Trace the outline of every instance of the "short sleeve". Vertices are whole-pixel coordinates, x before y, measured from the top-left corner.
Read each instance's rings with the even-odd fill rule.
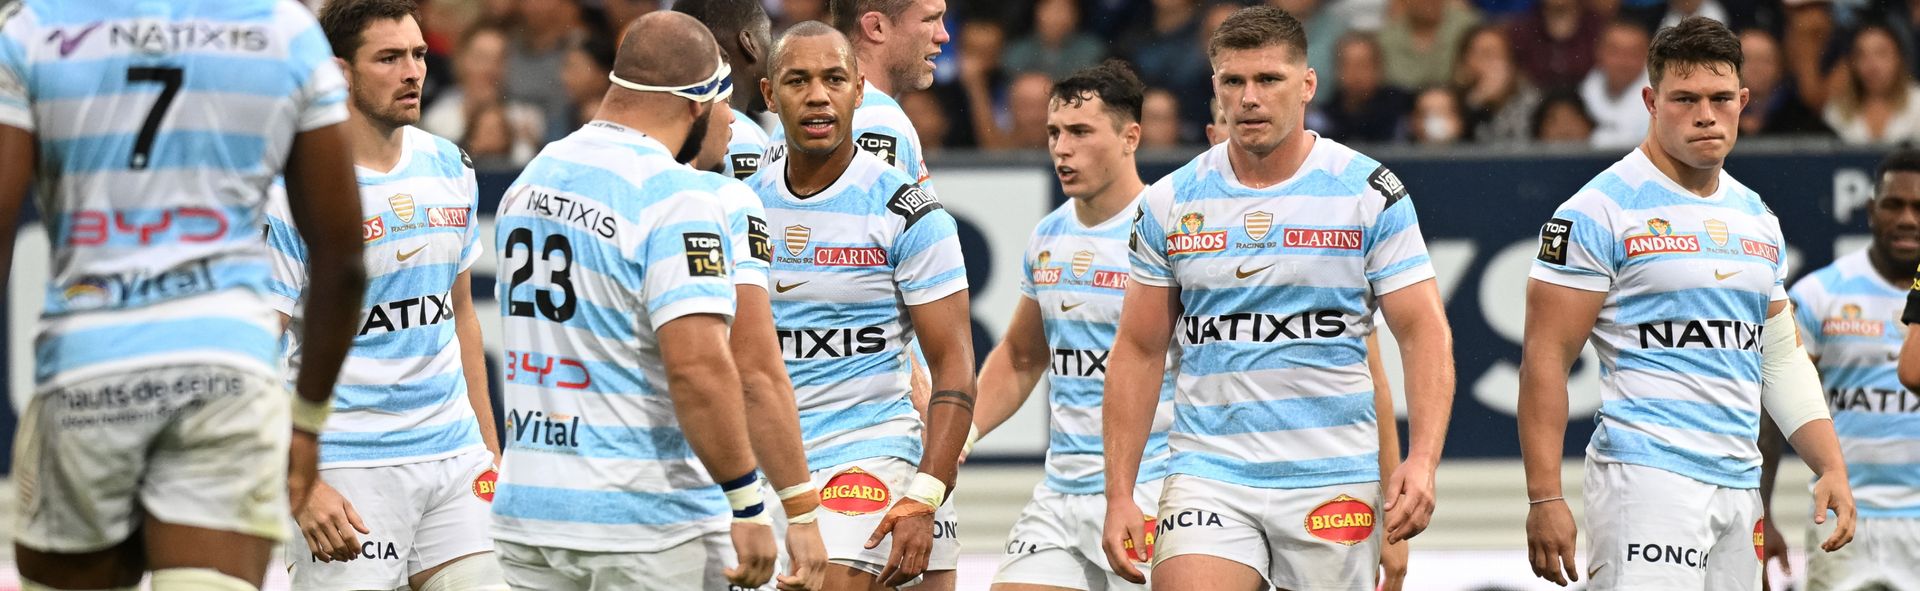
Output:
[[[1390,170],[1382,166],[1372,173],[1365,198],[1383,200],[1384,206],[1365,233],[1365,275],[1375,295],[1383,295],[1434,277],[1435,273],[1419,225],[1413,201],[1402,184]]]
[[[484,253],[484,248],[480,245],[479,216],[479,200],[476,174],[470,165],[463,168],[461,186],[469,195],[469,214],[467,218],[467,239],[462,249],[460,271],[467,272],[480,260]],[[471,160],[463,150],[460,154],[463,164]]]
[[[1129,240],[1131,270],[1131,280],[1156,287],[1169,287],[1172,283],[1172,271],[1166,253],[1166,234],[1161,220],[1164,212],[1170,209],[1172,204],[1172,194],[1168,181],[1164,180],[1150,187],[1142,199],[1135,213],[1132,235]]]
[[[635,254],[633,264],[638,265],[646,319],[655,330],[680,317],[696,314],[713,314],[731,318],[735,309],[734,292],[726,257],[727,218],[724,207],[712,192],[704,190],[680,191],[645,210],[644,241]]]
[[[1786,256],[1786,243],[1777,218],[1770,214],[1766,217],[1773,231],[1773,237],[1778,248],[1774,249],[1776,253],[1775,270],[1775,281],[1769,301],[1781,301],[1790,299],[1786,287],[1789,274],[1789,266]]]
[[[769,235],[764,208],[750,189],[739,181],[725,180],[718,192],[726,206],[729,226],[728,255],[735,286],[756,286],[764,290],[767,286],[772,258]]]
[[[1583,192],[1562,205],[1540,228],[1540,245],[1529,277],[1554,284],[1585,291],[1606,292],[1611,288],[1618,266],[1619,252],[1614,230],[1609,223],[1611,218],[1599,204],[1604,198],[1597,199],[1591,194]]]
[[[267,284],[267,300],[274,309],[291,317],[298,317],[307,281],[308,254],[305,242],[293,225],[283,181],[277,179],[270,187],[266,201],[263,230],[269,249],[270,278]]]
[[[32,132],[36,129],[29,98],[29,87],[26,74],[30,71],[30,57],[26,49],[31,46],[33,16],[27,13],[22,2],[0,3],[0,124]]]
[[[1034,299],[1038,298],[1033,275],[1034,249],[1036,245],[1037,235],[1031,239],[1027,248],[1022,255],[1019,277],[1019,291],[1028,298]]]
[[[894,266],[894,279],[905,304],[912,306],[933,302],[967,288],[967,277],[958,237],[956,220],[945,211],[937,200],[916,185],[904,184],[895,189],[886,206],[899,222],[900,228],[888,257]]]
[[[295,96],[297,131],[304,132],[343,122],[347,117],[345,79],[333,59],[332,51],[320,27],[309,14],[299,10],[299,28],[289,45],[289,62],[300,82]]]

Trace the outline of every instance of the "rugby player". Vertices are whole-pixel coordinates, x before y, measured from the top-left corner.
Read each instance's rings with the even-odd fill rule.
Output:
[[[777,246],[772,267],[774,318],[799,405],[808,463],[827,509],[819,518],[830,561],[827,589],[901,587],[930,570],[952,570],[958,549],[943,558],[935,542],[936,514],[955,482],[957,460],[968,434],[973,406],[971,331],[952,328],[968,326],[968,290],[954,221],[934,197],[880,158],[854,147],[850,123],[861,98],[862,79],[850,45],[841,34],[821,22],[796,24],[776,45],[762,90],[785,129],[785,156],[768,161],[748,183],[762,199]],[[908,344],[917,337],[924,348],[933,383],[924,421],[911,400]]]
[[[30,181],[53,248],[52,272],[36,337],[35,390],[20,419],[12,478],[20,499],[13,537],[23,589],[133,589],[149,569],[155,590],[245,590],[259,587],[290,507],[301,507],[315,478],[318,438],[355,325],[365,278],[354,228],[359,219],[346,134],[346,89],[320,26],[300,4],[262,0],[198,3],[113,0],[78,2],[31,0],[0,3],[0,160],[0,261],[11,263],[14,230]],[[317,284],[306,309],[308,361],[297,378],[297,396],[288,396],[277,374],[279,325],[267,300],[268,252],[261,230],[269,185],[284,172],[296,225],[313,247],[309,273]]]
[[[477,183],[468,157],[451,142],[412,126],[420,119],[426,50],[414,0],[333,0],[318,16],[348,80],[348,134],[363,210],[373,214],[363,221],[364,265],[370,276],[366,311],[337,387],[331,419],[321,439],[321,473],[308,504],[293,516],[303,536],[284,547],[295,589],[505,589],[485,526],[498,451],[479,323],[474,311],[469,267],[482,256],[474,211],[478,204]],[[298,324],[300,303],[306,290],[306,249],[279,199],[274,200],[266,232],[275,254],[269,300],[288,325]],[[300,366],[299,342],[292,340],[287,353],[290,367]]]
[[[728,347],[735,292],[726,252],[730,227],[725,203],[717,194],[725,178],[688,168],[709,134],[726,134],[731,114],[722,101],[731,87],[727,69],[709,29],[682,13],[656,12],[638,18],[625,30],[598,119],[544,149],[508,190],[500,206],[496,242],[506,279],[500,286],[507,354],[517,368],[508,370],[505,401],[511,433],[494,508],[493,533],[509,585],[526,589],[710,589],[762,586],[772,575],[776,549],[748,435],[740,375]],[[686,59],[689,47],[711,48],[708,59]]]
[[[1920,470],[1920,397],[1903,385],[1898,372],[1902,341],[1910,335],[1903,316],[1920,323],[1920,297],[1910,295],[1916,266],[1920,264],[1920,151],[1900,149],[1887,156],[1877,167],[1875,195],[1867,207],[1871,244],[1801,278],[1789,292],[1802,341],[1819,373],[1858,509],[1854,541],[1838,551],[1809,553],[1805,588],[1818,591],[1894,588],[1920,581],[1920,563],[1914,562],[1911,550],[1920,544],[1920,494],[1914,477]],[[1763,458],[1760,494],[1766,516],[1766,559],[1785,557],[1787,546],[1774,527],[1770,501],[1783,439],[1778,429],[1763,421],[1760,444]],[[1809,529],[1808,547],[1829,533],[1830,524]]]
[[[1145,579],[1124,552],[1145,540],[1141,516],[1131,503],[1171,340],[1178,338],[1179,351],[1167,481],[1161,496],[1153,568],[1156,587],[1219,589],[1373,589],[1381,545],[1406,540],[1426,528],[1434,505],[1433,480],[1449,412],[1453,383],[1450,333],[1408,191],[1385,165],[1303,128],[1304,109],[1315,93],[1316,76],[1306,65],[1306,38],[1299,21],[1277,8],[1253,7],[1234,12],[1208,41],[1216,93],[1228,121],[1229,139],[1147,189],[1133,222],[1132,283],[1126,293],[1105,386],[1103,441],[1106,456],[1104,549],[1115,572],[1136,583]],[[1366,342],[1379,309],[1399,339],[1408,379],[1411,431],[1410,453],[1381,486],[1379,432]]]
[[[1787,310],[1785,244],[1778,221],[1757,194],[1722,169],[1738,135],[1738,117],[1749,97],[1740,84],[1741,46],[1732,32],[1712,18],[1691,17],[1656,34],[1648,55],[1649,86],[1641,94],[1651,117],[1647,137],[1637,148],[1567,200],[1541,229],[1541,246],[1528,283],[1518,424],[1529,493],[1529,560],[1536,575],[1562,586],[1581,578],[1575,558],[1576,526],[1561,487],[1562,448],[1567,418],[1567,370],[1589,339],[1606,369],[1596,430],[1586,451],[1585,504],[1591,541],[1586,574],[1592,589],[1759,589],[1761,582],[1758,537],[1764,528],[1758,491],[1761,455],[1755,443],[1763,406],[1819,478],[1814,487],[1816,523],[1826,523],[1829,509],[1839,518],[1823,549],[1833,552],[1851,539],[1855,510],[1839,446],[1817,380]]]

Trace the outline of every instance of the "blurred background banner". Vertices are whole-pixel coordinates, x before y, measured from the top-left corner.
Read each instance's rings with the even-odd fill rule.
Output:
[[[1626,151],[1454,149],[1382,148],[1365,151],[1386,163],[1409,186],[1436,269],[1455,337],[1458,386],[1446,454],[1448,458],[1518,458],[1514,415],[1526,277],[1537,248],[1538,229],[1558,205]],[[1018,299],[1017,278],[1029,233],[1040,218],[1064,201],[1043,154],[1031,152],[976,154],[949,152],[929,162],[941,200],[958,219],[972,287],[975,354],[983,358],[990,351]],[[1872,194],[1871,172],[1881,153],[1813,143],[1743,141],[1727,165],[1729,172],[1762,195],[1782,221],[1790,247],[1787,257],[1795,277],[1865,244],[1864,206]],[[44,231],[35,220],[20,232],[7,302],[4,378],[12,403],[0,416],[0,472],[10,472],[14,412],[32,389],[32,330],[45,294],[47,244]],[[1045,404],[1033,399],[1012,422],[981,443],[972,460],[978,462],[1039,463],[1046,446]],[[1598,369],[1589,351],[1573,371],[1573,418],[1565,450],[1571,458],[1583,454],[1597,400]],[[475,267],[474,287],[489,346],[497,348],[498,313],[494,303],[494,257],[488,256]],[[516,173],[505,169],[481,174],[481,212],[491,212]],[[1155,180],[1185,163],[1186,154],[1156,150],[1142,159],[1143,178]],[[1389,335],[1382,342],[1399,397],[1398,349]],[[483,215],[484,243],[491,246],[491,213]],[[500,362],[498,350],[488,356],[490,365]]]

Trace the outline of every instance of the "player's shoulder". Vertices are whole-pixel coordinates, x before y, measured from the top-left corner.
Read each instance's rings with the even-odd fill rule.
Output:
[[[849,180],[861,185],[869,198],[876,197],[881,199],[868,201],[884,204],[882,214],[904,219],[903,228],[911,227],[931,213],[944,210],[937,197],[921,188],[914,179],[898,169],[887,164],[876,156],[856,150],[854,163],[845,174],[858,175]]]
[[[1308,157],[1307,165],[1321,168],[1336,180],[1344,189],[1370,205],[1376,205],[1382,210],[1409,196],[1408,188],[1390,168],[1378,160],[1331,139],[1321,138],[1317,140],[1315,152]]]
[[[1759,193],[1723,170],[1720,176],[1723,185],[1722,192],[1727,205],[1735,208],[1747,214],[1761,217],[1776,225],[1778,224],[1777,218]]]
[[[1066,233],[1076,225],[1077,221],[1073,201],[1068,200],[1049,212],[1037,223],[1032,237],[1037,240],[1047,237]]]
[[[418,154],[429,159],[441,175],[455,177],[474,174],[473,162],[470,155],[452,141],[414,126],[408,126],[402,129],[411,137],[411,144]]]

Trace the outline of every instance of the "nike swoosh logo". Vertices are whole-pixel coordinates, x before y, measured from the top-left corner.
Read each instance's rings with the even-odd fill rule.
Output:
[[[1064,302],[1060,303],[1060,311],[1064,313],[1065,312],[1069,312],[1072,310],[1082,306],[1086,302],[1081,302],[1070,305]]]
[[[1274,265],[1271,264],[1248,271],[1244,270],[1240,267],[1236,265],[1235,274],[1237,279],[1241,279],[1243,280],[1254,275],[1262,272],[1272,267]]]
[[[72,53],[82,41],[103,23],[96,22],[69,37],[63,35],[63,32],[56,32],[53,36],[59,38],[58,49],[62,58],[66,57]]]
[[[1722,273],[1716,270],[1712,273],[1717,280],[1723,281],[1744,271],[1740,269],[1730,273]]]
[[[421,252],[426,248],[426,245],[422,245],[408,252],[396,252],[395,255],[396,260],[400,262],[404,262]]]
[[[803,281],[801,282],[789,285],[784,283],[776,282],[775,288],[777,293],[785,293],[809,283],[811,281]]]

